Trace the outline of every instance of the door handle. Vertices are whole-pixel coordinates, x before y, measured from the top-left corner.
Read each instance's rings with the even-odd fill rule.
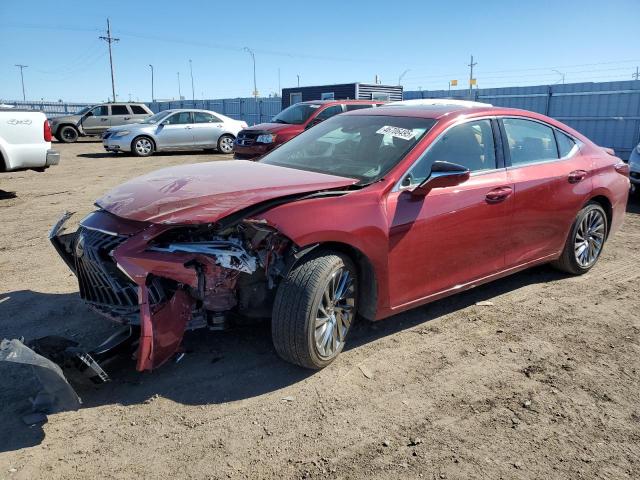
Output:
[[[192,126],[187,125],[186,127],[185,125],[185,129],[192,129]]]
[[[584,179],[587,175],[587,172],[584,170],[574,170],[568,174],[568,182],[572,184],[574,184],[578,183]]]
[[[101,121],[104,122],[108,120],[107,118],[102,118]]]
[[[124,117],[124,120],[128,120],[132,117]]]
[[[507,185],[502,187],[498,187],[492,190],[486,194],[486,199],[487,203],[493,204],[494,203],[498,203],[504,200],[513,193],[513,189]]]

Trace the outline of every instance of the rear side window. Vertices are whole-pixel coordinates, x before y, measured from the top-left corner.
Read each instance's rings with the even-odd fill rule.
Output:
[[[222,121],[221,120],[211,114],[202,112],[194,112],[194,123],[219,123]]]
[[[346,105],[346,110],[347,112],[357,110],[369,108],[373,108],[373,105],[369,104],[349,104],[351,105]]]
[[[436,161],[445,161],[466,167],[472,172],[496,169],[496,163],[495,148],[491,121],[487,119],[467,122],[451,128],[431,146],[423,157],[410,172],[412,185],[421,183],[430,175],[432,164]]]
[[[134,114],[138,115],[139,114],[148,114],[148,113],[142,106],[138,105],[131,105],[130,107],[133,113]]]
[[[319,113],[316,118],[318,120],[326,120],[326,119],[338,114],[342,113],[342,106],[340,105],[336,105],[327,108]]]
[[[502,120],[507,138],[510,154],[511,164],[515,166],[551,160],[558,159],[558,152],[554,135],[553,129],[538,122],[521,119],[506,118]]]
[[[127,109],[126,105],[112,105],[111,108],[111,114],[114,115],[128,115],[129,113],[128,109]]]
[[[565,134],[557,130],[556,131],[556,136],[560,158],[568,156],[572,153],[573,149],[577,147],[575,142],[572,138]]]

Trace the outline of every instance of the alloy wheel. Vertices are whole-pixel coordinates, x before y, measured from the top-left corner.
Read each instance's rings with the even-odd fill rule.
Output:
[[[345,342],[346,337],[352,322],[355,309],[355,285],[353,276],[347,268],[343,267],[335,271],[324,290],[316,315],[314,326],[314,334],[315,344],[318,354],[325,359],[334,357],[341,349]]]
[[[231,153],[233,150],[234,145],[234,141],[231,137],[227,136],[224,136],[220,141],[220,148],[221,152],[227,154],[227,153]]]
[[[140,138],[142,139],[137,140],[135,144],[135,148],[137,153],[141,155],[148,155],[152,152],[152,146],[151,141],[145,138]]]
[[[574,242],[574,250],[577,263],[583,268],[588,268],[596,261],[601,252],[605,237],[605,228],[606,222],[601,211],[595,209],[588,212],[581,221],[576,232]]]

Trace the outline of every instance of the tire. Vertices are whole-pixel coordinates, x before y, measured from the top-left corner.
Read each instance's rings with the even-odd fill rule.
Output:
[[[133,139],[131,145],[131,151],[134,156],[141,157],[146,157],[150,156],[154,153],[155,149],[154,143],[152,139],[146,136],[140,136]]]
[[[272,320],[272,339],[278,355],[286,361],[310,369],[321,369],[328,365],[337,357],[344,347],[346,338],[357,313],[357,271],[350,258],[338,253],[325,252],[313,255],[297,264],[282,281],[278,288],[274,302]],[[338,298],[342,289],[344,296],[336,302],[329,301],[325,292],[330,295],[335,286],[338,291]],[[321,317],[326,318],[323,323]]]
[[[218,140],[217,146],[217,150],[221,153],[225,154],[229,154],[233,153],[234,137],[228,134],[223,134]]]
[[[595,202],[590,202],[580,210],[571,228],[564,248],[560,258],[552,263],[555,268],[574,275],[580,275],[589,271],[597,262],[606,241],[608,229],[608,222],[606,214],[601,205]]]
[[[73,143],[77,141],[79,136],[79,132],[74,126],[70,125],[64,125],[60,127],[55,137],[60,141],[64,143]]]

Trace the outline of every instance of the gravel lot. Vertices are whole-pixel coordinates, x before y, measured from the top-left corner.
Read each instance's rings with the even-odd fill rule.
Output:
[[[225,332],[198,332],[186,338],[186,358],[150,374],[136,374],[132,362],[124,362],[109,385],[77,388],[85,403],[84,409],[50,416],[46,425],[24,426],[19,415],[33,389],[28,371],[1,365],[0,416],[0,479],[65,478],[402,478],[493,479],[640,478],[640,304],[639,289],[640,205],[631,203],[623,229],[609,241],[599,264],[585,277],[566,277],[547,267],[537,268],[375,324],[361,322],[354,327],[347,349],[334,364],[320,372],[305,371],[279,360],[271,345],[268,326],[248,326]],[[92,210],[92,202],[110,188],[131,177],[165,166],[225,159],[219,154],[165,154],[146,159],[106,154],[98,141],[56,146],[62,153],[61,164],[43,173],[27,172],[0,175],[0,190],[15,192],[15,198],[0,199],[0,337],[66,335],[90,344],[114,327],[87,309],[78,298],[76,280],[47,242],[47,232],[63,210],[77,211],[76,220]]]

